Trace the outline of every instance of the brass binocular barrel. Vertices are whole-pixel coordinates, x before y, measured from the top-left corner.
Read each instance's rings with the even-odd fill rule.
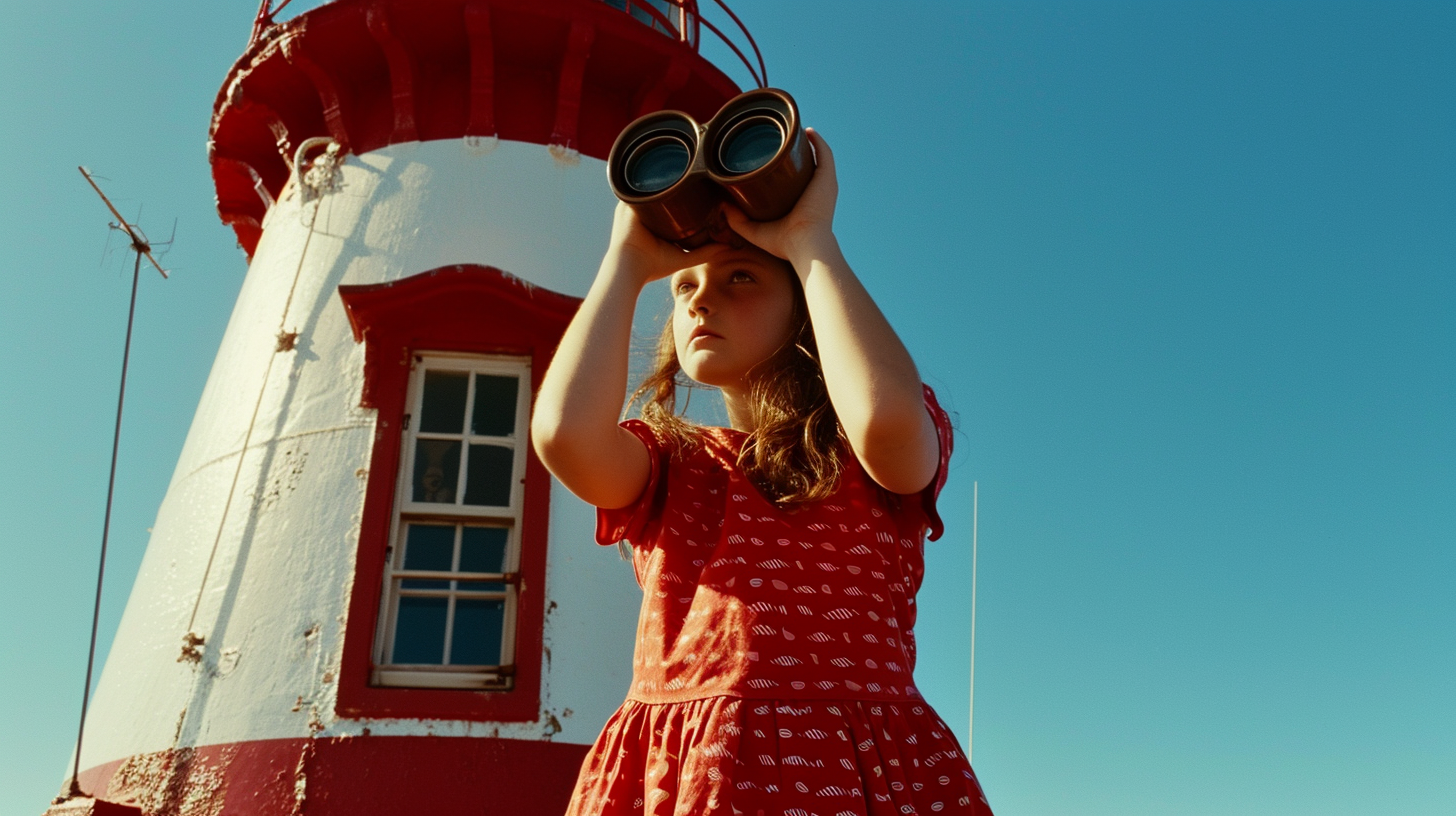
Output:
[[[724,236],[726,225],[713,223],[713,214],[722,200],[733,202],[751,219],[768,222],[785,216],[793,207],[815,172],[812,150],[800,122],[794,98],[782,90],[767,88],[745,92],[726,103],[710,121],[701,125],[686,113],[671,110],[647,114],[627,126],[616,140],[608,157],[608,180],[616,197],[634,208],[643,224],[656,235],[688,250]]]

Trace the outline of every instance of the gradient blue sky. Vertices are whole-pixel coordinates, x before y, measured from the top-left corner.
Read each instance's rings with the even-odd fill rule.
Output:
[[[961,737],[966,736],[971,482],[981,483],[981,543],[974,762],[999,815],[1456,814],[1456,153],[1456,6],[1448,3],[1249,2],[855,3],[733,1],[765,51],[772,83],[791,91],[837,151],[843,186],[838,228],[851,259],[960,423],[959,446],[942,508],[952,528],[932,552],[922,603],[920,684]],[[247,38],[255,3],[83,2],[10,7],[0,37],[0,228],[6,268],[0,276],[0,576],[0,815],[39,815],[67,772],[83,676],[131,262],[75,166],[85,163],[157,239],[178,222],[170,282],[144,271],[100,646],[104,657],[246,266],[215,214],[204,148],[213,95]]]

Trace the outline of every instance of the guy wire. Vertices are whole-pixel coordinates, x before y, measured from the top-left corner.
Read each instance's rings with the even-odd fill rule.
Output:
[[[238,459],[216,533],[187,627],[187,634],[192,634],[196,618],[235,493],[245,456],[251,441],[257,417],[269,383],[273,362],[280,351],[276,350],[268,358],[258,397],[252,412],[243,443],[238,454]],[[287,318],[310,243],[314,233],[319,209],[324,201],[321,197],[315,200],[314,217],[309,223],[309,227],[290,289],[280,319],[280,335],[286,330]],[[295,172],[301,176],[300,168],[295,167]]]

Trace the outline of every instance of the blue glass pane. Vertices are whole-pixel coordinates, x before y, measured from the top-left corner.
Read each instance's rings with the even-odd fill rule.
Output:
[[[461,372],[426,371],[420,421],[418,430],[429,433],[446,433],[459,434],[463,431],[468,382],[468,374]]]
[[[471,445],[467,467],[467,480],[464,503],[470,505],[499,506],[509,506],[514,452],[512,448],[492,445]]]
[[[504,615],[504,600],[471,600],[461,599],[456,601],[456,611],[450,663],[454,665],[500,665],[501,650]]]
[[[519,380],[515,377],[492,375],[476,375],[476,385],[475,400],[472,413],[471,433],[478,435],[495,436],[510,436],[514,434]]]
[[[454,549],[454,536],[456,528],[452,525],[408,524],[406,531],[406,544],[402,568],[409,570],[451,571]],[[401,582],[404,589],[449,589],[449,581],[435,580],[408,579]]]
[[[462,539],[459,572],[498,573],[504,572],[504,560],[510,530],[500,527],[465,527],[462,532]]]
[[[406,538],[406,550],[402,568],[408,570],[429,570],[452,571],[455,525],[444,525],[411,523],[407,525]]]
[[[506,584],[498,582],[472,581],[460,581],[456,583],[458,591],[466,593],[503,593],[506,589]]]
[[[392,662],[396,664],[443,664],[447,598],[427,598],[401,597],[399,601],[394,636]]]
[[[457,441],[420,439],[416,441],[412,498],[414,502],[455,503],[456,497],[461,443]]]

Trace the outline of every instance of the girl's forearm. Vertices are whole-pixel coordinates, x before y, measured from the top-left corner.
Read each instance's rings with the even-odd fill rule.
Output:
[[[933,424],[925,407],[921,381],[911,355],[845,259],[831,231],[812,236],[794,249],[789,259],[802,280],[829,396],[850,444],[870,475],[885,488],[898,493],[916,492],[929,482],[938,463],[938,447]]]
[[[542,461],[561,482],[580,497],[599,506],[622,506],[635,498],[648,474],[646,451],[635,437],[617,426],[627,386],[632,316],[643,282],[626,271],[630,264],[618,248],[609,251],[589,292],[568,327],[538,391],[532,419],[533,444]]]

